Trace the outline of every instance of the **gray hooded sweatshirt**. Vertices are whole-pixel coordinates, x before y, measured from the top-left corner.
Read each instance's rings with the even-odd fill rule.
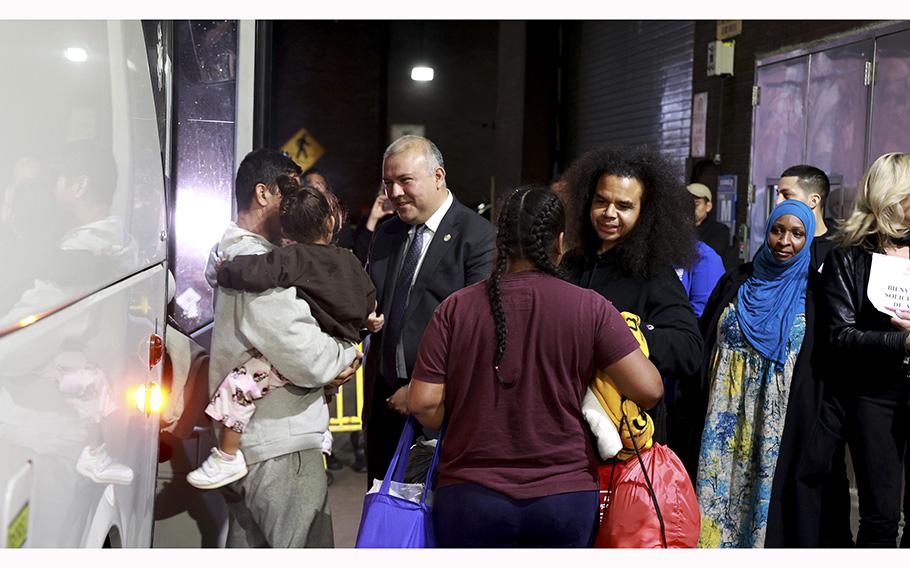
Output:
[[[258,294],[231,290],[217,287],[216,264],[221,260],[229,260],[239,255],[267,253],[275,247],[264,238],[230,223],[220,242],[212,251],[206,269],[207,281],[215,288],[214,323],[210,357],[209,389],[212,394],[228,373],[249,359],[256,349],[291,382],[283,388],[274,390],[256,403],[256,412],[242,435],[241,446],[246,462],[251,464],[300,450],[320,448],[329,420],[323,388],[352,362],[356,353],[356,346],[349,342],[337,339],[322,332],[305,301],[298,299],[294,288],[277,288]]]

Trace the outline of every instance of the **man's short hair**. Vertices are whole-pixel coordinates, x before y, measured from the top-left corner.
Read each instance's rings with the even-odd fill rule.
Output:
[[[810,165],[802,164],[789,167],[782,173],[780,177],[797,177],[799,186],[808,193],[817,193],[820,197],[821,201],[820,205],[823,207],[826,201],[830,191],[830,182],[828,176],[820,169]]]
[[[415,148],[419,148],[424,154],[428,163],[431,173],[438,167],[444,168],[443,156],[437,146],[430,140],[421,136],[409,135],[404,135],[396,140],[388,146],[383,155],[384,161],[391,156]]]
[[[66,144],[56,156],[52,156],[50,163],[50,169],[54,175],[63,176],[67,179],[67,183],[74,183],[79,176],[85,175],[88,179],[88,197],[91,202],[103,206],[110,207],[117,187],[118,175],[116,160],[110,147],[92,140],[81,140]]]
[[[248,153],[242,161],[238,169],[235,181],[235,195],[238,211],[245,211],[251,206],[257,184],[261,183],[271,188],[276,186],[276,181],[280,175],[300,175],[301,169],[293,160],[284,153],[268,148],[261,148]]]
[[[311,175],[318,175],[322,177],[325,182],[327,189],[332,190],[331,184],[329,182],[328,177],[320,168],[312,167],[304,171],[300,179],[304,180]]]

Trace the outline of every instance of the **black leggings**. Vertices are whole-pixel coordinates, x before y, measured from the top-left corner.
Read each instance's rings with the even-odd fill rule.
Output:
[[[476,484],[468,483],[443,487],[435,493],[433,508],[434,529],[437,547],[468,547],[472,548],[495,547],[589,547],[593,544],[598,526],[598,494],[596,490],[557,494],[533,499],[512,499],[503,494]]]
[[[904,456],[907,437],[908,421],[907,388],[900,388],[882,395],[856,394],[850,403],[850,422],[848,440],[858,487],[860,520],[857,547],[895,547],[901,511],[901,488],[904,475]],[[910,543],[906,528],[901,545],[906,548]]]

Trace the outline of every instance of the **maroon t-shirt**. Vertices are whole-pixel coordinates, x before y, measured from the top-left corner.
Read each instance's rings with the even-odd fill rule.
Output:
[[[605,368],[639,348],[620,313],[601,295],[539,272],[519,272],[505,275],[502,282],[502,297],[508,331],[505,355],[500,367],[506,381],[516,380],[514,387],[503,387],[494,376],[493,364],[497,341],[484,281],[458,291],[438,306],[422,338],[413,376],[416,380],[445,385],[445,415],[448,420],[438,471],[438,487],[472,482],[518,499],[597,489],[596,474],[597,457],[581,412],[582,399],[596,370]]]

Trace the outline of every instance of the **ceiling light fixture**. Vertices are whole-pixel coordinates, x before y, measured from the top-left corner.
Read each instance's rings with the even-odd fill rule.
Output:
[[[415,81],[432,81],[434,77],[434,70],[432,67],[416,66],[411,69],[411,79]]]

